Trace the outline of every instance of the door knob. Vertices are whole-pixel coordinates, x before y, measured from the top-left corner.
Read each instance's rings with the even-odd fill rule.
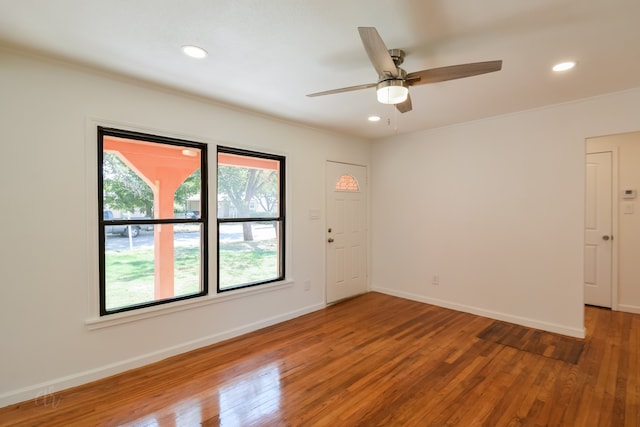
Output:
[[[333,238],[329,238],[328,241],[330,243],[334,242],[334,239]]]
[[[611,238],[609,237],[611,236],[606,235],[602,236],[602,239],[606,241],[607,241]]]

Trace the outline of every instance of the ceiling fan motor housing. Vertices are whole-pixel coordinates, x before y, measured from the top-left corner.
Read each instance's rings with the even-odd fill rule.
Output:
[[[399,67],[404,61],[405,54],[404,50],[400,49],[389,49],[388,51],[396,67]]]

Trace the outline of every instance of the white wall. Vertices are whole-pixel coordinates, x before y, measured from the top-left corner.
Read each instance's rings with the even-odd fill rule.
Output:
[[[194,97],[68,65],[0,49],[0,185],[1,193],[0,286],[0,407],[136,366],[324,307],[324,195],[325,159],[369,165],[370,145],[365,141],[316,130],[216,105]],[[94,274],[97,250],[97,194],[93,191],[95,179],[95,122],[115,124],[164,135],[191,138],[213,144],[217,143],[286,154],[288,174],[289,255],[288,274],[293,285],[123,324],[91,330],[85,322],[93,316],[97,278]],[[215,288],[215,251],[211,251],[211,283]],[[319,209],[322,213],[320,220],[309,220],[310,209]],[[310,279],[312,288],[305,292],[303,282]]]
[[[640,313],[640,259],[640,205],[638,197],[632,200],[623,199],[621,193],[625,189],[634,189],[640,194],[640,132],[627,133],[587,139],[587,152],[598,152],[615,150],[613,155],[617,155],[617,188],[614,188],[613,203],[617,204],[617,230],[613,230],[617,252],[617,277],[614,277],[613,285],[618,287],[618,310]],[[625,210],[625,205],[630,205],[632,209],[631,213]]]
[[[372,157],[372,284],[375,290],[578,337],[583,336],[583,250],[585,138],[640,129],[640,88],[630,91],[443,128],[390,138],[374,143]],[[439,275],[439,286],[431,285],[433,275]]]

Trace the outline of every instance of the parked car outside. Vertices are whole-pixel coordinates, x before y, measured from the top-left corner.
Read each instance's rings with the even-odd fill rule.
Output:
[[[129,229],[130,227],[131,237],[137,237],[140,233],[143,228],[148,231],[153,230],[153,225],[146,225],[142,226],[137,224],[133,225],[116,224],[112,225],[107,225],[105,228],[105,234],[114,234],[119,235],[125,237],[129,237]],[[109,210],[103,210],[103,219],[108,220],[113,220],[119,218],[114,218],[113,212]],[[145,217],[136,217],[135,219],[149,219],[151,218]]]

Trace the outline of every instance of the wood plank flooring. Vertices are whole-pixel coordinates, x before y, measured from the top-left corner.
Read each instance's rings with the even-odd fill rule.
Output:
[[[370,293],[290,321],[86,385],[0,409],[0,426],[309,426],[600,426],[623,427],[640,426],[640,383],[639,378],[640,316],[587,306],[585,315],[588,334],[576,364],[477,337],[495,322],[490,319],[376,293]]]

